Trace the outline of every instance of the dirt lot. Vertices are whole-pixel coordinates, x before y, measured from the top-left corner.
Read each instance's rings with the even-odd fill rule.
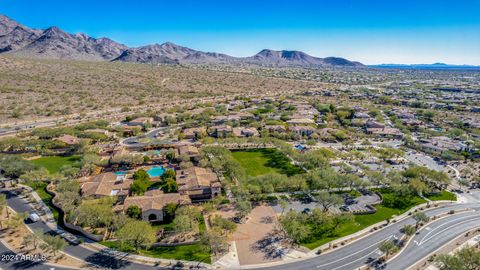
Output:
[[[271,235],[274,231],[276,219],[276,215],[273,209],[269,206],[258,206],[252,210],[248,221],[244,224],[239,224],[233,237],[236,242],[236,246],[239,260],[241,265],[246,265],[272,262],[281,260],[282,250],[278,250],[272,243],[272,239]]]

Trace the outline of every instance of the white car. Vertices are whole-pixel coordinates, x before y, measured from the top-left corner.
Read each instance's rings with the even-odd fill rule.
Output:
[[[29,215],[28,218],[31,222],[36,222],[40,220],[40,217],[35,213],[33,213]]]

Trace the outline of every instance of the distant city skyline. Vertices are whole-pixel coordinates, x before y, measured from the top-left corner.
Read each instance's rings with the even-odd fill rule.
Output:
[[[155,1],[94,1],[88,0],[76,2],[50,1],[4,0],[0,5],[0,13],[5,15],[31,28],[46,28],[56,26],[70,33],[82,32],[93,37],[107,37],[129,46],[141,46],[168,41],[198,50],[223,53],[235,56],[250,56],[265,48],[279,50],[299,50],[318,57],[336,56],[368,64],[394,63],[399,64],[426,64],[438,62],[453,64],[480,65],[480,0],[438,1],[427,0],[385,1],[372,0],[362,1],[255,1],[249,0],[232,3],[225,1],[197,1],[185,0],[180,3]]]

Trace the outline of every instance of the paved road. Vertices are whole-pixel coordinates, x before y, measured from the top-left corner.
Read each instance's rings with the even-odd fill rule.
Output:
[[[402,270],[406,269],[436,250],[445,245],[450,241],[454,239],[458,236],[472,229],[480,227],[480,211],[475,211],[477,212],[453,215],[428,225],[419,230],[419,234],[414,236],[412,240],[402,252],[393,260],[388,263],[386,269],[393,270]]]
[[[356,269],[364,265],[369,258],[378,258],[382,253],[377,249],[381,242],[388,239],[400,238],[402,236],[401,229],[405,224],[414,224],[415,222],[412,218],[408,218],[392,224],[379,231],[346,246],[316,257],[311,259],[273,267],[264,268],[264,269],[299,270],[308,269],[331,270],[347,270]],[[451,210],[456,210],[468,208],[477,209],[480,217],[480,205],[476,203],[474,204],[453,204],[439,208],[426,211],[427,215],[432,216],[447,212]],[[452,216],[460,217],[468,214],[463,213]]]
[[[141,138],[146,138],[152,140],[158,139],[157,138],[157,136],[172,128],[172,127],[168,126],[166,127],[162,127],[152,130],[145,134],[135,137],[131,137],[127,138],[120,142],[120,144],[129,148],[140,148],[144,147],[148,145],[155,145],[156,143],[161,144],[168,144],[173,142],[173,140],[160,140],[147,143],[140,142]]]
[[[66,270],[69,268],[65,268],[48,265],[45,264],[40,261],[26,260],[22,260],[21,257],[13,257],[17,254],[8,249],[8,248],[0,242],[0,269],[7,269],[24,270],[22,269],[37,270],[50,269],[54,268],[56,270]]]
[[[108,255],[85,248],[80,245],[68,245],[64,251],[68,254],[81,259],[93,266],[100,266],[101,268],[116,269],[160,269],[162,268],[139,264],[130,262],[114,256]],[[7,195],[7,204],[16,212],[27,212],[31,213],[35,211],[20,198],[7,191],[3,190],[0,192]],[[35,223],[27,224],[31,229],[42,229],[45,234],[56,234],[44,223],[40,221]],[[3,265],[0,261],[0,267],[6,269],[15,269],[13,268],[7,268],[8,265]],[[46,267],[38,269],[48,269],[51,267]]]

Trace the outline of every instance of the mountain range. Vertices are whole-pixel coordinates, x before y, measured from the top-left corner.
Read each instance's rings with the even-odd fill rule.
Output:
[[[54,26],[43,30],[29,28],[3,15],[0,15],[0,54],[8,54],[22,57],[54,59],[99,61],[127,62],[155,64],[217,64],[240,65],[250,65],[274,67],[309,67],[313,68],[328,67],[365,67],[361,63],[337,57],[331,57],[321,58],[312,56],[300,51],[275,50],[265,49],[250,57],[235,57],[219,53],[198,51],[169,42],[132,48],[114,41],[108,38],[93,38],[81,33],[75,34],[68,33]]]
[[[370,65],[369,67],[378,68],[382,68],[401,69],[454,69],[480,69],[480,66],[470,65],[457,65],[441,63],[434,63],[432,64],[390,64]]]

